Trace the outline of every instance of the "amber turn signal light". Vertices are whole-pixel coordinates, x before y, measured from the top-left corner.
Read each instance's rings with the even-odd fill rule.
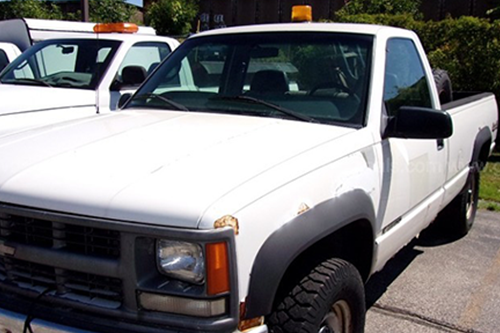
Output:
[[[229,262],[227,250],[227,244],[223,241],[218,243],[212,243],[206,244],[206,267],[207,291],[208,295],[214,295],[230,291]]]

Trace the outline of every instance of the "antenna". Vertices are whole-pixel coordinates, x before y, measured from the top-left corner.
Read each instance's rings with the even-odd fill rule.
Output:
[[[100,68],[101,65],[97,58],[99,54],[99,31],[95,31],[95,27],[94,30],[96,33],[96,38],[97,48],[96,59],[95,59],[97,66],[97,78],[96,93],[95,92],[96,99],[95,104],[96,102],[96,113],[99,114],[100,112],[100,106],[99,91],[99,87],[101,83],[101,72],[102,72]]]

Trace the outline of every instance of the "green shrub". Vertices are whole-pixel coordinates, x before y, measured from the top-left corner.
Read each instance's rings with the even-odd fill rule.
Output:
[[[346,4],[339,12],[340,15],[376,14],[388,14],[392,15],[403,14],[410,14],[416,16],[420,16],[420,0],[373,0],[369,1],[363,0],[349,0]]]
[[[388,25],[413,30],[418,34],[427,53],[432,67],[444,69],[448,71],[451,78],[454,90],[475,91],[493,91],[500,99],[500,21],[491,22],[485,19],[464,16],[456,19],[450,18],[440,21],[425,21],[416,20],[413,14],[402,14],[394,15],[382,14],[370,15],[366,14],[350,15],[339,12],[336,21]]]
[[[446,69],[449,73],[456,90],[457,89],[464,90],[493,91],[500,97],[500,43],[498,39],[500,35],[500,26],[498,22],[491,23],[486,20],[470,17],[464,17],[455,20],[449,19],[441,22],[447,29],[446,38],[434,49],[428,50],[430,63],[435,67]]]

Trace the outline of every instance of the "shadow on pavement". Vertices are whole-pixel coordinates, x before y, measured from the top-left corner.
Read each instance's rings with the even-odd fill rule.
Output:
[[[382,295],[386,292],[388,288],[398,277],[413,261],[418,256],[424,252],[416,249],[415,250],[416,241],[414,240],[401,250],[387,263],[382,271],[378,272],[372,276],[366,285],[365,289],[366,295],[366,308],[368,309],[380,299]]]
[[[419,255],[425,252],[415,247],[433,247],[448,244],[456,241],[462,237],[452,236],[438,224],[431,224],[428,228],[421,232],[418,238],[413,239],[408,245],[403,248],[387,263],[382,271],[378,272],[372,276],[366,285],[365,289],[366,295],[366,308],[368,309],[374,305],[382,296],[386,292],[388,288],[398,277]]]
[[[450,231],[445,227],[437,223],[433,223],[427,228],[421,232],[416,242],[417,245],[424,247],[431,247],[449,244],[454,242],[464,237],[463,235],[450,234]]]

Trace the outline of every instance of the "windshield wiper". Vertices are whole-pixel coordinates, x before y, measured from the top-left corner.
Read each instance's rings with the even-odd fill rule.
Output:
[[[240,95],[236,95],[234,96],[220,96],[212,98],[214,100],[242,101],[265,106],[281,113],[289,116],[299,120],[310,122],[317,122],[317,120],[311,117],[280,106],[260,99],[248,96]]]
[[[27,78],[16,78],[16,79],[8,81],[4,81],[4,83],[11,83],[15,84],[17,82],[24,82],[35,83],[38,85],[43,85],[49,87],[54,87],[48,83],[44,81],[39,79]]]
[[[173,101],[165,97],[158,94],[152,93],[144,93],[134,97],[133,99],[149,99],[149,98],[153,99],[157,99],[164,102],[169,105],[179,110],[185,111],[189,111],[189,109],[183,105]]]

